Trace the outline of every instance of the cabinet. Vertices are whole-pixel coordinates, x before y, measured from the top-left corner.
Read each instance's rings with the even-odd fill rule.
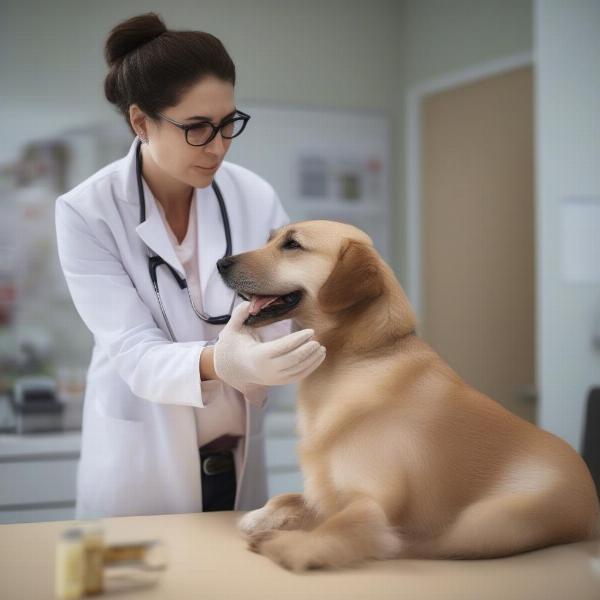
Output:
[[[80,451],[80,432],[55,433],[22,435],[8,434],[0,436],[0,523],[10,523],[73,519],[75,506],[77,465]]]

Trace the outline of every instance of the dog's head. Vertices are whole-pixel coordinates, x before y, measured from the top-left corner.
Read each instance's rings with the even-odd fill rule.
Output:
[[[262,326],[286,318],[293,318],[300,322],[310,315],[312,323],[320,315],[331,315],[358,305],[362,305],[378,297],[382,292],[384,283],[381,266],[382,260],[373,246],[372,240],[366,233],[351,225],[334,221],[316,220],[289,224],[273,232],[266,245],[259,249],[224,258],[217,262],[218,269],[226,284],[252,303],[251,313],[244,323],[248,325]]]

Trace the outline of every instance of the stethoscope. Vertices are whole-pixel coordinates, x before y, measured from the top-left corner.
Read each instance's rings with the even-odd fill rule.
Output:
[[[166,323],[173,341],[177,341],[165,312],[159,290],[156,272],[157,267],[163,264],[168,267],[181,289],[186,289],[192,307],[196,315],[205,322],[212,324],[225,324],[230,320],[237,293],[234,293],[231,305],[228,314],[212,317],[199,311],[195,306],[190,294],[186,279],[179,276],[175,269],[146,246],[148,256],[149,272],[162,314]],[[230,226],[226,206],[219,187],[213,177],[212,187],[217,197],[223,222],[226,241],[226,249],[224,257],[230,256],[232,247]],[[140,212],[140,223],[145,222],[145,201],[142,178],[141,140],[138,140],[136,150],[136,166]]]

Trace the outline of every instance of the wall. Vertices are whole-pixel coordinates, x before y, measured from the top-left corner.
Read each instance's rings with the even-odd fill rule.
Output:
[[[592,325],[600,310],[600,283],[569,283],[563,280],[560,268],[561,236],[561,201],[569,195],[595,195],[600,202],[600,3],[592,0],[574,0],[568,3],[557,0],[537,0],[535,4],[535,49],[537,69],[536,96],[537,134],[536,199],[538,318],[537,324],[538,382],[542,401],[539,408],[539,424],[567,440],[579,450],[581,445],[585,396],[590,385],[600,384],[599,352],[591,345]]]

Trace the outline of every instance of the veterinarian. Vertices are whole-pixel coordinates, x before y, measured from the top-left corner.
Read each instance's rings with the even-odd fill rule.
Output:
[[[110,68],[104,83],[105,97],[118,108],[135,137],[126,156],[106,166],[57,199],[55,212],[59,259],[74,305],[95,339],[87,376],[77,486],[76,518],[256,509],[267,501],[263,421],[268,386],[297,382],[318,367],[323,356],[311,330],[292,331],[290,319],[254,329],[243,324],[252,306],[224,284],[216,264],[223,256],[252,250],[265,244],[272,230],[290,222],[272,186],[250,170],[223,160],[233,138],[243,132],[250,116],[237,108],[234,100],[235,66],[219,39],[202,31],[168,31],[158,14],[147,13],[117,24],[106,39],[105,56]]]

